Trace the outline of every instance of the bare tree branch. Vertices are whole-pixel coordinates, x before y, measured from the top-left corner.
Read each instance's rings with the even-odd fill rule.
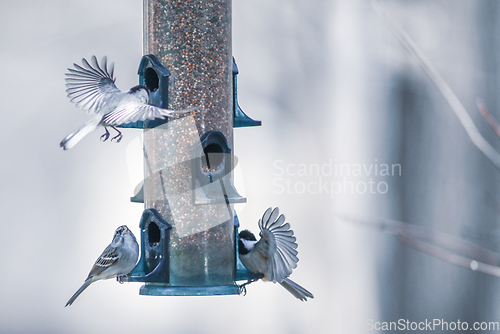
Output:
[[[449,252],[431,244],[416,239],[404,234],[399,234],[399,240],[415,249],[452,264],[476,271],[498,277],[500,277],[500,267],[491,265],[463,256]]]
[[[413,57],[421,68],[431,81],[437,88],[448,103],[466,131],[474,145],[500,170],[500,155],[486,140],[480,133],[462,104],[454,93],[445,81],[435,69],[409,36],[395,23],[385,11],[379,1],[373,1],[372,4],[377,13],[385,20],[396,37],[404,47]]]
[[[442,233],[432,229],[422,227],[412,224],[386,219],[375,219],[365,220],[337,214],[338,218],[348,222],[378,229],[381,231],[397,236],[400,241],[418,250],[452,264],[494,276],[500,277],[500,254],[494,252],[482,247],[473,244],[465,240]]]

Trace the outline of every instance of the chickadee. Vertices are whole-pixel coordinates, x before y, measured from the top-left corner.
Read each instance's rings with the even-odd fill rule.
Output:
[[[255,273],[264,275],[263,280],[280,283],[286,289],[297,298],[302,301],[306,301],[307,297],[314,298],[313,294],[298,284],[287,278],[297,266],[298,258],[297,243],[289,224],[285,222],[285,215],[279,215],[279,208],[272,210],[269,208],[265,212],[262,218],[258,223],[260,230],[260,238],[259,242],[249,230],[244,230],[239,233],[239,257],[244,266],[249,270]]]
[[[71,305],[82,292],[92,283],[99,280],[125,276],[129,274],[135,266],[137,262],[139,254],[139,246],[133,233],[129,230],[127,226],[124,225],[119,227],[115,231],[114,236],[112,241],[103,252],[96,261],[84,283],[70,299],[66,304],[65,307]]]
[[[85,58],[81,60],[84,67],[74,64],[75,69],[69,68],[69,73],[66,73],[66,83],[68,96],[76,105],[94,116],[82,126],[68,135],[61,141],[60,146],[65,150],[70,149],[85,136],[100,126],[104,126],[106,131],[100,138],[105,142],[111,135],[106,127],[111,127],[119,133],[111,141],[121,142],[122,134],[116,127],[126,123],[171,117],[176,113],[182,113],[198,109],[198,107],[176,111],[161,108],[147,104],[149,99],[149,93],[146,87],[141,85],[134,86],[127,92],[122,92],[115,86],[114,69],[113,63],[107,70],[107,57],[102,58],[103,67],[99,65],[95,56],[91,57],[92,66]]]

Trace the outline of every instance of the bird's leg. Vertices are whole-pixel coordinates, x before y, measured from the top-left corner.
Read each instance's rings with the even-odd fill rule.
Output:
[[[249,279],[247,282],[239,286],[239,290],[241,295],[245,296],[247,291],[246,290],[246,285],[250,284],[258,280],[259,279]]]
[[[104,127],[106,132],[100,137],[100,140],[104,142],[109,138],[110,134],[107,128],[105,127]]]
[[[120,275],[116,277],[117,281],[121,284],[125,283],[123,282],[128,282],[128,281],[127,277],[130,275],[126,274],[128,275]]]
[[[112,126],[113,129],[119,133],[114,137],[111,140],[111,141],[116,140],[117,144],[118,143],[120,142],[122,138],[122,134],[116,127]]]

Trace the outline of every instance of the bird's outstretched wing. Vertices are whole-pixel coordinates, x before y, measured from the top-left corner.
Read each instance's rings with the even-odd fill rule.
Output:
[[[99,257],[94,264],[89,274],[89,279],[91,276],[95,276],[101,274],[104,270],[117,263],[119,259],[119,256],[116,248],[110,245],[108,245],[108,246]]]
[[[111,64],[109,72],[107,66],[107,58],[104,56],[101,62],[102,66],[100,66],[95,56],[91,57],[91,64],[84,58],[82,59],[83,67],[75,63],[73,69],[69,67],[69,73],[66,73],[66,88],[67,95],[76,106],[80,107],[88,113],[97,113],[109,96],[120,91],[115,85],[115,79],[113,75],[115,65]]]
[[[176,110],[165,109],[135,101],[131,101],[120,106],[113,111],[105,115],[102,120],[105,125],[112,126],[117,126],[132,122],[149,120],[160,119],[164,119],[167,117],[171,117],[176,114],[184,113],[198,109],[198,107],[191,108],[175,111]]]
[[[254,246],[257,248],[267,249],[268,271],[266,275],[268,280],[274,282],[281,282],[292,273],[293,269],[297,267],[298,258],[297,243],[289,224],[285,222],[285,215],[279,215],[279,208],[273,209],[268,208],[258,223],[260,230],[261,240]],[[266,243],[266,247],[263,247],[262,241]]]

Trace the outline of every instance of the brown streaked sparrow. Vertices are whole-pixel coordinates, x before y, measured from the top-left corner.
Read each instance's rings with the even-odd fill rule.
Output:
[[[118,227],[115,231],[114,236],[112,241],[106,248],[96,261],[93,266],[85,282],[69,300],[65,306],[71,305],[82,292],[92,283],[99,280],[106,279],[128,275],[136,265],[139,255],[139,246],[133,233],[129,230],[127,226],[125,225]]]

